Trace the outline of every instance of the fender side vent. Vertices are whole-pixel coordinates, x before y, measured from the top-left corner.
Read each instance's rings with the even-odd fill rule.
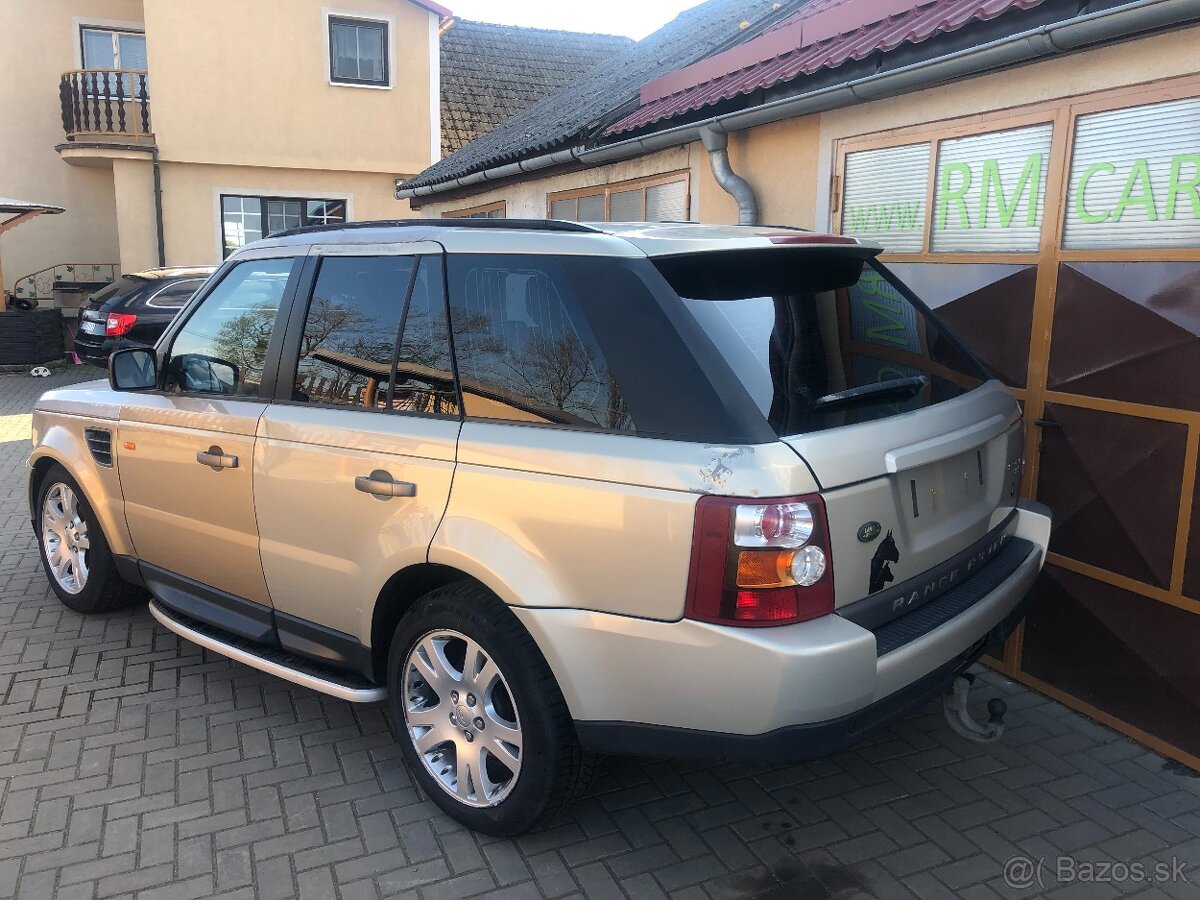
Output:
[[[111,432],[101,429],[88,428],[83,431],[90,452],[95,461],[103,467],[113,467],[112,443]]]

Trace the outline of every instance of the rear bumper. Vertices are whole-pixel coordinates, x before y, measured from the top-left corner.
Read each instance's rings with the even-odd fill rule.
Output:
[[[982,654],[988,645],[1002,642],[1024,615],[1025,600],[1044,560],[1050,520],[1046,509],[1030,504],[1021,508],[1015,536],[1028,542],[1026,556],[1004,580],[957,615],[889,653],[877,657],[875,634],[837,615],[779,628],[741,629],[690,621],[660,622],[574,610],[514,610],[534,636],[559,680],[584,745],[597,752],[771,761],[799,760],[833,753],[925,703]]]
[[[1006,618],[967,650],[916,681],[853,713],[820,722],[785,726],[763,734],[747,735],[623,722],[576,722],[580,742],[591,751],[604,754],[672,758],[718,759],[769,764],[798,762],[832,755],[849,747],[920,708],[943,693],[954,679],[979,659],[988,648],[1000,646],[1024,616],[1030,599],[1027,595]]]
[[[73,346],[74,352],[84,361],[103,368],[107,368],[109,355],[118,350],[134,347],[145,347],[146,343],[120,338],[104,338],[98,341],[82,340],[78,334],[74,339]]]

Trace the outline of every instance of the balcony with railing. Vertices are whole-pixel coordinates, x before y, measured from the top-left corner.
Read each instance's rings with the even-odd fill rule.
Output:
[[[67,142],[91,142],[133,144],[151,146],[154,142],[151,119],[147,72],[136,70],[106,69],[83,69],[63,73],[60,82],[60,98],[62,122]]]

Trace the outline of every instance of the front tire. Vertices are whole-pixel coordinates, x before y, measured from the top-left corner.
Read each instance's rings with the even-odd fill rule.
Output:
[[[472,829],[496,836],[512,836],[531,829],[571,802],[584,789],[595,770],[595,760],[581,751],[571,718],[554,677],[532,638],[508,608],[482,586],[462,581],[436,590],[419,600],[399,623],[390,647],[388,665],[389,711],[407,763],[424,792],[448,815]]]
[[[97,517],[78,484],[61,465],[55,464],[47,471],[38,488],[35,523],[41,560],[52,589],[64,605],[76,612],[87,614],[107,612],[129,605],[143,596],[141,591],[121,579]]]

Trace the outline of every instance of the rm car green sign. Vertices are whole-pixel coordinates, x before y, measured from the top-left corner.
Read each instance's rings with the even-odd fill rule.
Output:
[[[932,215],[926,217],[925,204],[931,151],[928,143],[847,154],[842,231],[879,241],[891,252],[919,252],[924,246],[926,218],[932,219],[932,252],[1035,251],[1040,243],[1053,126],[1049,123],[940,141],[938,146]],[[1063,246],[1069,249],[1200,246],[1200,99],[1188,99],[1080,116],[1077,123],[1065,211]]]
[[[1200,245],[1200,99],[1188,99],[1080,116],[1077,122],[1068,193],[1063,244],[1068,249],[1194,246]]]
[[[879,242],[891,252],[920,252],[924,245],[926,193],[930,160],[930,144],[917,144],[848,154],[846,158],[843,198],[843,232]]]
[[[1035,250],[1038,245],[1044,210],[1045,185],[1052,130],[1050,123],[1023,128],[942,141],[939,145],[938,170],[935,191],[932,247],[933,251],[968,251],[991,250],[1012,251]]]

